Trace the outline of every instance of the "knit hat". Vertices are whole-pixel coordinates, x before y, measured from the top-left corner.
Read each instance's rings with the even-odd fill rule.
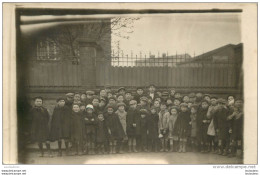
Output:
[[[64,100],[66,99],[62,97],[58,97],[60,98],[57,98],[56,102],[58,102],[62,100],[66,101]]]
[[[182,103],[181,102],[180,107],[185,106],[183,107],[188,107],[188,104],[186,103]]]
[[[89,91],[91,90],[85,92],[87,93],[85,94],[90,95],[94,95],[96,93],[93,91]]]
[[[66,96],[72,98],[74,97],[74,93],[67,93]]]
[[[94,109],[93,105],[89,104],[86,106],[86,109],[89,109],[87,108],[94,110]]]
[[[119,103],[117,103],[117,107],[123,106],[126,107],[125,103],[121,102]]]

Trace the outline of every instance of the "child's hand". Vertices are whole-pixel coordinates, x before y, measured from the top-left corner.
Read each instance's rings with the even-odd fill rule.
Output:
[[[204,120],[201,122],[205,123],[208,121]]]
[[[111,136],[111,130],[109,129],[108,131]]]
[[[85,118],[86,121],[88,121],[88,118]]]
[[[188,123],[191,125],[191,122]]]
[[[149,130],[147,130],[147,134],[149,134]]]
[[[91,121],[94,121],[94,119],[91,119]]]
[[[137,124],[133,123],[133,127],[136,127],[136,125]]]
[[[229,129],[229,133],[231,134],[232,133],[232,129]]]

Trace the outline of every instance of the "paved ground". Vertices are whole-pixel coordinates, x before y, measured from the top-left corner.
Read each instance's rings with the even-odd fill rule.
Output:
[[[31,164],[243,164],[243,159],[235,157],[233,158],[229,158],[225,156],[222,156],[211,153],[194,153],[190,152],[184,153],[179,153],[175,152],[171,153],[151,153],[153,152],[147,153],[132,153],[105,155],[93,155],[73,156],[69,156],[57,157],[57,152],[53,153],[54,157],[51,158],[46,156],[44,157],[39,157],[39,153],[36,151],[30,151],[20,156],[20,163]]]

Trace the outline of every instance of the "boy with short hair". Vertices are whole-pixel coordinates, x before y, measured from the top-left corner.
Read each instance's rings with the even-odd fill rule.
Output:
[[[159,118],[158,127],[159,133],[159,137],[161,141],[161,148],[160,152],[164,152],[163,151],[167,152],[168,150],[167,146],[168,142],[169,125],[169,118],[170,114],[167,109],[166,103],[164,102],[162,102],[160,106],[161,111],[159,113]]]

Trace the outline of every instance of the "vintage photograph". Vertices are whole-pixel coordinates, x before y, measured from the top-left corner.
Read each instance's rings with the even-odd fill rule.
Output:
[[[181,10],[171,9],[135,10],[91,9],[21,8],[15,8],[17,108],[17,144],[18,164],[170,164],[174,165],[187,164],[244,164],[244,144],[244,79],[244,44],[242,40],[242,9],[216,10]]]

